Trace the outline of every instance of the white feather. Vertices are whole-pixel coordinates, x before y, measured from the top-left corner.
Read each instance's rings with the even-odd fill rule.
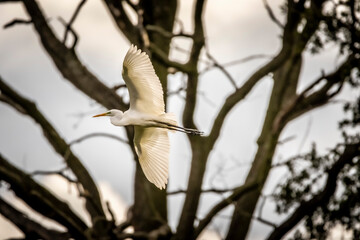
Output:
[[[168,136],[167,129],[150,127],[150,128],[138,126],[135,126],[135,132],[134,141],[135,149],[139,159],[140,164],[145,175],[148,180],[152,183],[156,185],[159,189],[163,189],[166,185],[168,180],[168,169],[169,147],[170,147],[169,142]]]
[[[155,114],[159,115],[164,113],[165,109],[164,108],[163,92],[161,84],[157,76],[150,60],[147,54],[139,49],[139,51],[136,46],[132,45],[128,51],[124,59],[122,75],[128,89],[130,97],[130,109],[138,111],[144,113]]]
[[[136,153],[143,171],[147,179],[161,189],[165,188],[168,180],[168,163],[170,146],[168,136],[168,129],[181,132],[201,135],[201,132],[196,130],[183,128],[177,125],[174,114],[165,112],[162,87],[151,62],[147,54],[136,47],[132,45],[125,56],[122,74],[130,95],[130,107],[128,111],[124,112],[116,109],[112,109],[105,113],[96,115],[93,117],[110,116],[111,123],[117,126],[124,126],[133,125],[135,130],[134,139],[134,144]]]

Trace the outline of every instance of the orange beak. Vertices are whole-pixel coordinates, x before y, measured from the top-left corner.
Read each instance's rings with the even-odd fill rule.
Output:
[[[107,111],[106,113],[99,114],[97,115],[92,116],[95,117],[107,116]]]

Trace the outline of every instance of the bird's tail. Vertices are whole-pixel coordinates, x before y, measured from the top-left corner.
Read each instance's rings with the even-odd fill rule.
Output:
[[[162,115],[163,119],[167,121],[166,122],[170,124],[171,125],[177,126],[178,125],[176,119],[176,117],[174,113],[166,113]]]
[[[197,135],[203,135],[204,133],[196,129],[185,128],[183,127],[178,126],[177,121],[174,119],[176,118],[174,113],[166,113],[162,115],[162,120],[157,122],[163,124],[165,128],[170,129],[168,130],[183,132],[188,134]]]

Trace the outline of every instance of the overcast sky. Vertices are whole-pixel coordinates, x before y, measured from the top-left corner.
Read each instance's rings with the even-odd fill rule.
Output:
[[[6,30],[0,29],[0,74],[4,80],[20,93],[36,102],[37,106],[51,122],[65,139],[71,141],[91,132],[105,132],[124,137],[124,129],[111,125],[108,119],[92,119],[92,115],[103,111],[104,109],[79,91],[63,78],[41,46],[39,39],[31,25],[19,25]],[[205,17],[207,42],[211,53],[221,64],[256,54],[266,54],[272,57],[280,48],[280,29],[270,21],[261,0],[252,1],[238,0],[217,1],[209,0],[206,7]],[[239,185],[244,180],[252,158],[256,150],[256,139],[260,132],[272,84],[271,78],[267,76],[250,94],[243,103],[235,107],[226,121],[220,138],[211,154],[204,184],[205,186],[228,187]],[[74,26],[80,37],[77,49],[80,58],[87,67],[108,86],[121,83],[121,69],[123,58],[130,45],[119,32],[101,1],[89,0],[83,8]],[[124,217],[124,209],[132,203],[134,168],[134,164],[127,145],[105,138],[95,138],[82,142],[72,148],[99,183],[103,193],[118,209],[119,221]],[[0,103],[0,153],[17,166],[29,172],[36,170],[55,170],[63,167],[63,162],[43,138],[41,131],[29,118],[21,115],[6,105]],[[311,142],[316,141],[320,150],[333,146],[338,140],[340,136],[336,129],[341,110],[341,105],[333,104],[312,112],[290,124],[282,134],[281,140],[294,135],[293,140],[278,148],[274,159],[277,161],[310,149]],[[209,129],[214,117],[225,98],[233,90],[231,83],[218,71],[214,70],[201,75],[199,99],[195,119],[200,129],[206,133]],[[189,145],[185,136],[181,134],[171,134],[170,178],[169,191],[185,188],[189,171],[190,157]],[[331,71],[339,62],[334,57],[337,50],[330,47],[325,53],[316,56],[304,55],[305,61],[301,76],[302,87],[320,75],[320,70]],[[59,15],[68,21],[79,1],[67,0],[59,1],[43,0],[39,1],[56,32],[61,36],[64,29],[57,19]],[[268,59],[259,59],[227,68],[240,86],[254,70]],[[0,22],[1,26],[15,18],[27,18],[21,3],[0,4]],[[182,196],[169,196],[170,222],[172,228],[176,226],[183,200]],[[183,21],[186,31],[191,32],[191,15],[192,1],[180,1],[179,19]],[[55,177],[36,178],[62,197],[67,185]],[[262,239],[271,228],[254,222],[249,239]],[[178,96],[172,96],[168,106],[169,111],[179,115],[183,108],[183,99]],[[208,208],[221,197],[211,195],[202,199],[198,214],[201,218]],[[231,212],[229,208],[222,213],[212,226],[213,230],[223,229]],[[275,183],[285,174],[281,169],[271,172],[266,192],[273,190]],[[180,85],[182,74],[170,76],[169,85],[172,90]],[[0,230],[0,238],[19,236],[13,227],[8,232]],[[264,213],[264,218],[274,219],[272,204],[267,204]],[[270,1],[276,14],[282,19],[279,9],[280,0]],[[174,42],[183,48],[189,48],[189,41],[182,39]],[[174,50],[170,57],[184,60],[184,55]],[[337,98],[343,99],[354,96],[351,90]],[[0,216],[0,229],[8,228],[8,224]],[[13,199],[12,195],[1,190],[7,199]],[[223,170],[219,171],[221,165]]]

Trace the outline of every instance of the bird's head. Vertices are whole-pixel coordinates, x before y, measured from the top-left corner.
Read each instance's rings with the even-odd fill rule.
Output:
[[[108,110],[107,112],[95,115],[92,117],[99,117],[103,116],[116,117],[121,117],[123,116],[123,112],[119,110],[115,109],[110,109],[112,110]]]
[[[123,112],[119,110],[115,109],[111,109],[104,113],[93,116],[94,117],[109,116],[112,124],[118,126],[120,125],[121,127],[122,123],[121,120],[123,116]]]

